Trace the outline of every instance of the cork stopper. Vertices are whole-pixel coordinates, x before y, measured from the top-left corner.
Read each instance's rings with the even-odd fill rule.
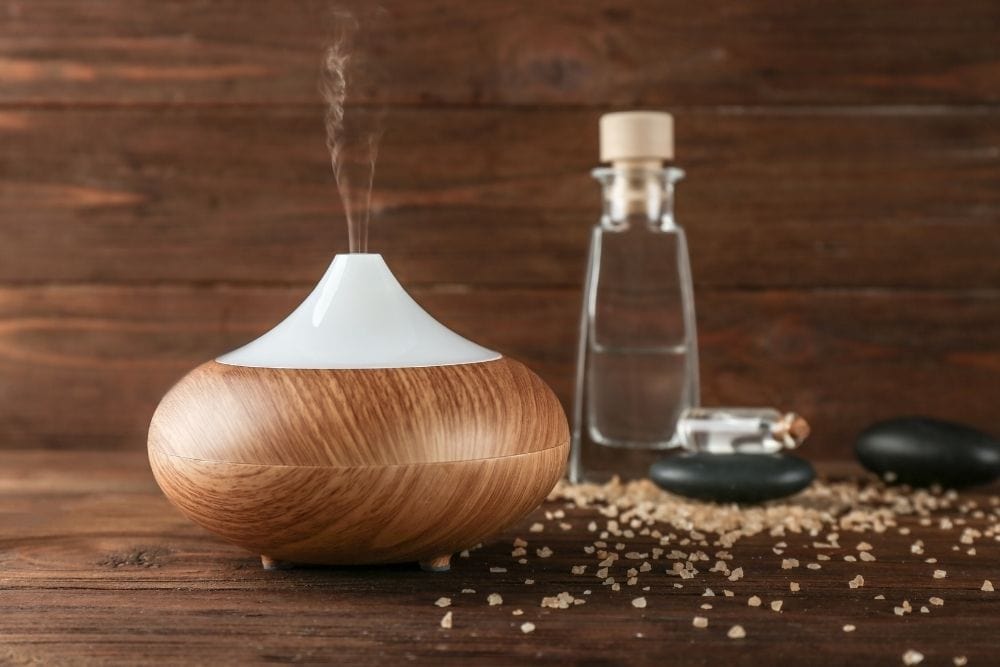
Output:
[[[661,163],[674,157],[673,132],[673,119],[670,113],[647,111],[629,111],[604,114],[600,119],[600,161],[605,162],[617,163],[652,162]]]

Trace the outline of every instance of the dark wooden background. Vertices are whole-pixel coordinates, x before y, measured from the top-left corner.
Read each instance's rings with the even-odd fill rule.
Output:
[[[361,82],[349,113],[371,114],[386,106],[386,130],[377,169],[372,247],[383,253],[416,298],[457,331],[529,363],[569,401],[580,284],[588,230],[598,215],[598,192],[587,173],[596,161],[596,121],[601,112],[619,108],[665,108],[675,111],[679,162],[689,173],[679,190],[678,215],[691,236],[706,404],[773,404],[802,411],[817,427],[808,453],[815,458],[847,457],[854,433],[875,417],[926,412],[1000,432],[1000,4],[993,0],[845,0],[834,2],[767,0],[520,2],[388,2],[388,19],[364,36],[381,77]],[[189,368],[258,335],[299,302],[347,238],[325,148],[316,78],[322,40],[322,3],[220,0],[0,0],[0,448],[142,449],[149,417],[160,395]]]

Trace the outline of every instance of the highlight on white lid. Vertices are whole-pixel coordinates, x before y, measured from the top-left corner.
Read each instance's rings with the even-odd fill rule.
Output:
[[[631,161],[635,160],[654,161],[671,160],[674,156],[673,127],[673,116],[666,112],[642,111],[627,111],[604,114],[600,119],[600,158],[601,162]]]
[[[256,340],[217,359],[220,363],[237,366],[306,369],[349,369],[419,367],[476,363],[498,359],[501,355],[467,340],[438,322],[414,301],[397,281],[379,254],[340,254],[335,257],[320,282],[303,303],[282,322]]]

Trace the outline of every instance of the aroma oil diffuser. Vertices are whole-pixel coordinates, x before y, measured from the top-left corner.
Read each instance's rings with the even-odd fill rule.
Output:
[[[349,564],[419,561],[424,569],[447,570],[452,553],[472,546],[525,516],[542,501],[563,473],[570,436],[561,406],[549,388],[522,364],[466,340],[437,322],[407,295],[378,254],[338,254],[317,287],[289,317],[262,337],[189,373],[163,398],[151,422],[148,446],[153,473],[164,494],[190,519],[229,541],[258,553],[267,569],[280,563]]]

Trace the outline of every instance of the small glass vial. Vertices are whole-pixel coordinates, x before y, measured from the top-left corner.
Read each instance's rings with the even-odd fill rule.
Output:
[[[592,233],[581,318],[572,430],[572,450],[569,471],[570,481],[604,482],[616,475],[628,480],[646,476],[651,463],[662,457],[664,449],[679,446],[674,429],[683,410],[699,405],[698,362],[692,280],[686,238],[673,216],[674,185],[684,176],[681,170],[663,165],[673,157],[673,123],[670,114],[657,112],[624,112],[603,115],[600,122],[601,160],[611,165],[593,170],[603,190],[603,215]]]
[[[680,417],[677,427],[677,444],[689,451],[717,454],[744,453],[777,453],[783,450],[796,448],[809,436],[810,428],[805,419],[793,412],[783,413],[771,407],[754,408],[746,407],[689,408]]]

